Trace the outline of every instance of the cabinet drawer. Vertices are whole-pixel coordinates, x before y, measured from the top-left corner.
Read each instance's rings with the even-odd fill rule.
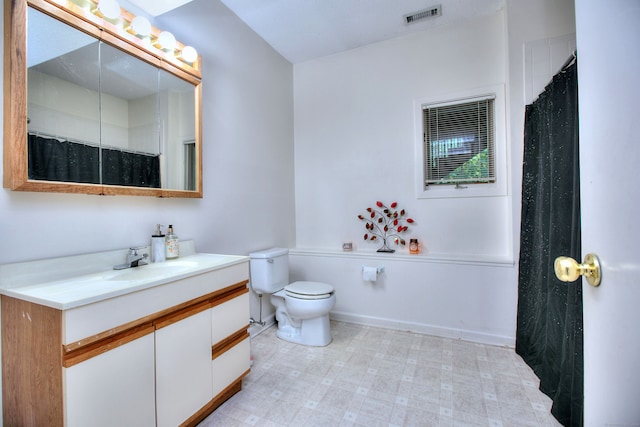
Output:
[[[213,359],[212,363],[213,367],[213,395],[216,396],[231,384],[246,374],[250,368],[250,338],[246,338],[219,356]]]
[[[224,340],[244,327],[248,326],[250,314],[249,311],[249,293],[246,292],[241,295],[217,305],[212,308],[212,344],[214,345]]]

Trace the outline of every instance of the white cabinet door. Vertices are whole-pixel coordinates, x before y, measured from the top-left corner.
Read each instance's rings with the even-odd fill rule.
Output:
[[[63,370],[65,385],[65,425],[70,427],[79,426],[155,426],[155,402],[154,393],[155,383],[154,360],[154,334],[149,334]]]
[[[157,426],[176,427],[199,410],[212,399],[211,353],[211,309],[207,309],[177,322],[156,330],[155,336],[156,342],[156,382]]]

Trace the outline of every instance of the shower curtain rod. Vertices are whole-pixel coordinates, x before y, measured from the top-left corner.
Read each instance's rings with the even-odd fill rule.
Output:
[[[564,74],[569,67],[574,64],[577,59],[577,52],[575,49],[570,56],[564,63],[561,68],[557,71],[555,75],[562,74]],[[545,89],[540,93],[538,95],[532,102],[535,102],[546,89],[553,81],[553,76],[545,86]]]
[[[575,49],[572,53],[572,55],[568,58],[560,69],[560,72],[563,72],[577,60],[577,53]]]
[[[95,143],[90,142],[72,138],[64,137],[60,136],[37,131],[32,131],[28,134],[44,138],[55,139],[61,142],[68,142],[97,148],[114,150],[126,153],[139,154],[153,157],[161,155],[158,153],[152,153],[141,151],[106,145],[102,145]]]

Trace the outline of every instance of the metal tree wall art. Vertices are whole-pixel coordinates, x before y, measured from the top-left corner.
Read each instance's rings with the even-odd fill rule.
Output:
[[[365,226],[368,232],[364,234],[364,240],[374,241],[380,239],[383,241],[383,246],[376,251],[381,252],[394,253],[394,249],[389,248],[388,243],[388,239],[393,239],[394,244],[404,246],[406,242],[400,235],[408,230],[406,223],[411,224],[415,222],[412,218],[405,217],[406,213],[404,209],[396,210],[397,202],[392,202],[389,207],[380,201],[376,201],[376,208],[367,207],[368,214],[364,215],[358,215],[359,219],[366,222]]]

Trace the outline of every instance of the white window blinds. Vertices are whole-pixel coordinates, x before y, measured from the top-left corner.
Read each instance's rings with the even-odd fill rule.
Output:
[[[440,184],[462,184],[495,182],[496,177],[495,168],[494,96],[490,96],[440,104],[423,105],[424,152],[425,156],[425,186]]]

